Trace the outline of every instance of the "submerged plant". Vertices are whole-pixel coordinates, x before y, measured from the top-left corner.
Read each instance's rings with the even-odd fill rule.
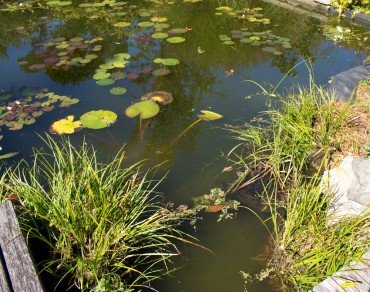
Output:
[[[158,180],[152,179],[149,172],[140,172],[141,163],[124,167],[124,150],[120,151],[110,162],[99,163],[95,150],[84,143],[79,148],[74,147],[67,139],[60,145],[49,137],[44,140],[49,151],[36,150],[33,164],[29,165],[22,163],[14,170],[9,172],[5,185],[8,192],[17,194],[21,205],[28,216],[28,221],[23,221],[23,227],[28,233],[45,242],[50,248],[53,258],[44,263],[44,268],[50,272],[64,272],[64,277],[70,277],[80,290],[109,291],[130,291],[151,285],[151,281],[161,277],[170,271],[168,264],[171,258],[179,253],[173,241],[186,241],[182,232],[176,229],[178,218],[160,204],[160,198],[155,189],[162,179]],[[36,226],[31,223],[32,218],[40,224]]]

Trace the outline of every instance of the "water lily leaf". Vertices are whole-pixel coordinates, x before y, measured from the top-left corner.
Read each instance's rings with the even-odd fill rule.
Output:
[[[205,110],[201,110],[202,115],[198,115],[198,118],[202,120],[209,121],[217,120],[223,118],[223,116],[217,113],[210,111]]]
[[[138,26],[143,28],[148,27],[150,27],[154,25],[154,24],[153,22],[145,21],[144,22],[140,22],[139,21]]]
[[[97,80],[106,79],[110,77],[110,73],[105,71],[100,71],[102,72],[99,72],[93,75],[93,79]]]
[[[131,105],[125,111],[125,113],[128,117],[133,118],[139,115],[141,119],[147,119],[153,117],[158,114],[158,113],[160,109],[158,105],[154,102],[149,100],[144,100],[146,101],[141,101]]]
[[[174,28],[170,30],[169,33],[174,34],[179,34],[186,33],[187,31],[187,29],[185,28]]]
[[[59,106],[60,107],[66,107],[70,106],[79,102],[79,99],[78,98],[74,98],[64,97],[63,99],[62,97],[62,101]]]
[[[166,22],[167,20],[167,18],[165,17],[152,17],[150,20],[153,22]]]
[[[117,114],[111,111],[105,110],[95,110],[86,113],[81,116],[80,120],[83,126],[87,128],[94,129],[100,129],[105,128],[113,124],[117,119]]]
[[[55,47],[58,49],[64,49],[69,47],[71,45],[67,44],[69,43],[63,42],[61,43]]]
[[[80,121],[74,121],[74,116],[72,115],[60,120],[59,120],[55,122],[51,125],[50,132],[56,134],[60,135],[65,134],[72,134],[82,129],[82,125]]]
[[[142,101],[147,100],[153,101],[157,103],[157,104],[164,105],[170,104],[173,100],[173,97],[171,93],[170,92],[162,91],[152,91],[154,92],[150,92],[141,97],[141,99]]]
[[[122,71],[115,71],[117,72],[113,72],[110,74],[111,75],[109,76],[115,80],[119,80],[124,79],[127,75],[127,73]]]
[[[122,28],[127,27],[131,25],[131,24],[132,23],[123,21],[121,22],[116,23],[112,26],[117,27],[118,27]]]
[[[250,43],[253,41],[251,39],[247,38],[244,38],[240,39],[240,42],[243,43]]]
[[[154,63],[162,64],[166,66],[173,66],[178,64],[181,62],[177,59],[173,58],[156,58],[154,61]]]
[[[156,29],[160,30],[163,29],[168,28],[170,25],[166,23],[156,23],[153,27]]]
[[[158,33],[154,33],[150,36],[154,39],[163,39],[168,37],[168,33],[159,32]]]
[[[127,59],[131,58],[131,55],[127,53],[118,53],[113,56],[116,58]]]
[[[235,42],[230,40],[226,40],[228,41],[224,41],[223,44],[227,45],[231,45],[235,44]]]
[[[115,95],[119,95],[123,94],[127,92],[127,89],[123,87],[115,87],[111,89],[110,88],[110,93]]]
[[[115,83],[115,80],[110,78],[105,78],[107,79],[101,79],[97,81],[96,82],[97,85],[102,86],[106,86],[111,85]]]
[[[170,43],[180,43],[185,41],[185,38],[181,37],[171,37],[167,38],[167,41]]]
[[[152,70],[152,74],[155,76],[163,76],[169,74],[171,71],[167,68],[159,68],[161,69],[157,69],[153,71]]]

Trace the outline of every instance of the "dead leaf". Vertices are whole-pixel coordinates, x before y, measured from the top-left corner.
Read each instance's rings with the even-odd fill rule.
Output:
[[[222,205],[213,205],[215,206],[211,206],[206,209],[206,212],[217,212],[222,210],[224,206]]]

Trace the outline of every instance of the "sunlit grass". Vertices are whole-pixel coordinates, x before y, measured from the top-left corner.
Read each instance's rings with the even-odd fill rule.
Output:
[[[278,96],[277,107],[271,107],[261,114],[261,118],[255,123],[246,124],[244,128],[230,129],[232,136],[241,143],[229,152],[228,157],[240,168],[239,177],[229,191],[245,188],[260,180],[264,188],[258,193],[272,216],[266,221],[261,220],[271,234],[272,256],[267,271],[298,289],[311,288],[349,262],[353,259],[359,259],[369,246],[369,231],[370,215],[365,214],[354,218],[343,218],[331,224],[327,214],[332,196],[324,187],[321,178],[323,170],[328,169],[331,156],[340,150],[338,136],[341,130],[346,128],[346,119],[349,114],[349,105],[339,110],[336,105],[334,97],[322,88],[312,83],[309,89],[301,88],[286,97]]]
[[[169,262],[172,257],[180,253],[173,242],[187,240],[183,238],[183,233],[176,229],[177,219],[170,211],[160,205],[161,198],[154,189],[161,182],[152,179],[149,172],[140,172],[141,163],[124,167],[124,153],[122,149],[110,162],[102,163],[97,159],[96,150],[83,144],[80,148],[73,146],[67,139],[60,145],[48,136],[45,140],[47,151],[36,150],[33,164],[20,163],[16,169],[10,172],[6,186],[9,192],[16,193],[24,210],[29,216],[28,223],[22,222],[25,231],[47,243],[53,257],[44,264],[43,268],[51,272],[63,272],[65,277],[70,277],[75,285],[82,290],[110,291],[135,290],[141,287],[149,287],[152,281],[170,272]],[[38,222],[37,227],[32,223]]]

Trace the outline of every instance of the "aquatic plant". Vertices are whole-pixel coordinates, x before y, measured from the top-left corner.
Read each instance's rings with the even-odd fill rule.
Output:
[[[262,114],[262,122],[253,125],[248,123],[243,129],[229,129],[236,139],[242,143],[229,153],[230,157],[235,154],[235,164],[241,166],[239,176],[232,189],[249,188],[258,180],[264,188],[258,193],[272,216],[267,220],[261,220],[270,233],[272,242],[272,251],[271,260],[265,272],[291,283],[298,289],[311,288],[351,260],[360,258],[363,252],[368,249],[370,218],[369,214],[350,219],[345,217],[332,225],[328,225],[327,211],[333,194],[327,193],[320,184],[322,169],[329,167],[330,160],[339,149],[339,132],[346,128],[346,118],[349,112],[349,105],[339,109],[333,96],[312,82],[310,89],[299,88],[299,92],[285,97],[279,97],[278,107],[271,108]],[[243,148],[241,154],[236,153],[239,146]]]
[[[107,291],[129,291],[151,287],[151,282],[170,272],[169,262],[172,257],[180,253],[173,242],[187,242],[186,235],[177,229],[178,218],[159,203],[161,199],[155,189],[163,178],[156,180],[152,177],[156,171],[140,171],[142,162],[124,167],[124,148],[112,160],[102,163],[98,160],[96,150],[84,143],[79,147],[73,146],[67,138],[60,145],[48,136],[44,139],[47,150],[35,149],[34,161],[30,165],[23,161],[13,170],[8,172],[6,179],[1,178],[2,184],[8,193],[17,194],[24,215],[22,225],[29,236],[34,236],[48,245],[52,258],[43,263],[43,269],[54,274],[63,273],[62,278],[71,278],[70,284],[82,290]]]
[[[223,116],[217,113],[205,110],[203,110],[199,111],[203,114],[198,115],[198,120],[197,120],[191,124],[183,131],[182,131],[172,143],[172,144],[176,143],[178,139],[179,139],[184,135],[193,127],[197,124],[202,121],[211,121],[221,119]]]

